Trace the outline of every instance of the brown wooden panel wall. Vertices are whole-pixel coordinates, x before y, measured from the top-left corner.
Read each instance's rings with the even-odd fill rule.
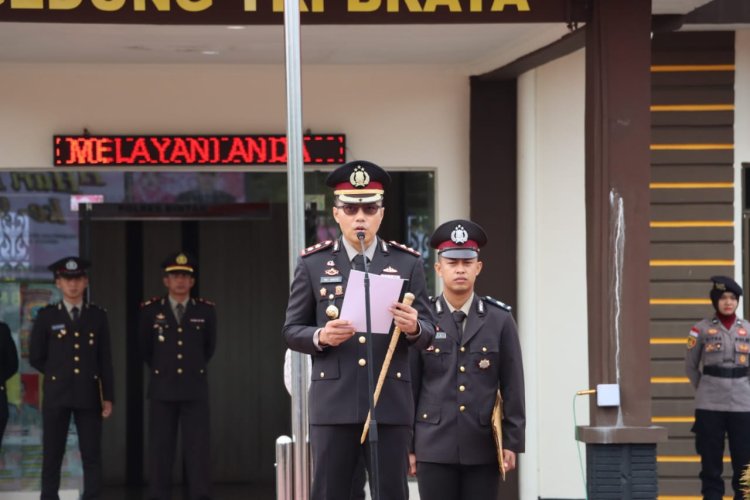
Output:
[[[655,33],[652,48],[652,94],[651,271],[650,299],[652,403],[654,423],[669,428],[669,441],[658,445],[658,453],[660,498],[700,498],[699,463],[691,430],[693,417],[693,391],[684,373],[685,341],[690,327],[701,318],[712,313],[708,297],[708,277],[717,274],[734,275],[734,239],[738,233],[733,217],[734,34],[730,32]],[[730,472],[726,467],[724,476],[729,478]]]

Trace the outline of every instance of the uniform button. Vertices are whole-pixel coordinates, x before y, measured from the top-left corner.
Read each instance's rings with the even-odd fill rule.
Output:
[[[461,348],[460,346],[460,351],[462,352],[466,352],[464,351],[466,350],[464,346],[462,346]]]
[[[441,353],[440,352],[440,349],[438,348],[437,348],[433,351],[437,354]]]
[[[76,343],[75,345],[74,343],[74,348],[76,349],[80,349],[80,345]]]
[[[320,378],[324,378],[325,376],[325,372],[320,372]]]
[[[364,336],[360,336],[359,339],[359,343],[364,344],[366,343],[366,337]]]
[[[182,346],[183,345],[183,341],[182,340],[178,340],[177,344],[178,346]]]
[[[401,372],[397,372],[396,375],[396,377],[400,379],[402,375],[401,376]]]
[[[360,358],[358,362],[359,366],[363,367],[366,366],[366,360],[364,358]]]
[[[183,355],[181,354],[177,354],[177,359],[182,359],[183,357]]]
[[[90,341],[89,339],[89,344],[93,346],[94,345],[94,341],[92,338]]]
[[[154,372],[154,374],[158,375],[159,374],[159,370],[157,369],[155,369]]]
[[[200,372],[202,375],[204,373],[204,369],[201,369]]]
[[[427,419],[428,415],[427,413],[424,413],[422,416],[423,419]]]
[[[178,327],[177,331],[179,332],[177,333],[182,333],[183,331],[182,327]]]
[[[460,405],[459,408],[460,411],[463,412],[466,410],[466,406],[464,405]]]
[[[487,352],[487,348],[483,346],[482,348],[482,352]]]
[[[74,332],[74,336],[77,337],[81,336],[80,335],[80,333],[78,332]]]
[[[56,376],[53,375],[51,378],[54,382],[56,380]]]
[[[92,332],[91,331],[89,335],[92,339],[94,337],[94,333]]]
[[[94,375],[94,379],[97,380],[98,380],[98,376],[96,375]]]
[[[80,373],[80,369],[76,368],[75,367],[74,372],[75,374],[79,374]]]
[[[178,374],[182,374],[183,372],[182,368],[178,368],[177,371]]]
[[[79,356],[75,356],[74,359],[75,362],[79,362],[80,360]]]
[[[462,373],[466,371],[466,370],[465,366],[461,365],[459,369]]]
[[[462,392],[466,391],[465,390],[465,386],[464,385],[460,385],[459,387],[459,391]]]

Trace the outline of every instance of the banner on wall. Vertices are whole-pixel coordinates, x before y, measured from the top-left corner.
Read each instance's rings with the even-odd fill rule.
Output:
[[[587,9],[585,0],[299,0],[302,24],[336,25],[359,24],[421,24],[498,23],[579,22],[586,20]],[[171,0],[0,0],[0,21],[71,23],[166,24],[239,25],[283,25],[284,0]]]

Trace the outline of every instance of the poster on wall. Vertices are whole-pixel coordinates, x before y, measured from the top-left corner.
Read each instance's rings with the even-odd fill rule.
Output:
[[[107,202],[121,202],[124,197],[124,172],[42,172],[18,171],[20,172],[0,172],[0,271],[5,279],[26,279],[49,280],[50,276],[46,266],[64,256],[78,254],[79,214],[71,209],[71,196],[84,194],[101,195]]]
[[[0,491],[39,491],[42,461],[42,427],[43,377],[28,363],[29,342],[32,325],[38,311],[49,303],[60,300],[60,293],[54,285],[46,283],[10,282],[0,284],[0,320],[7,323],[18,348],[20,359],[19,372],[7,382],[9,418],[0,452]],[[61,473],[61,489],[80,490],[82,483],[82,466],[75,427],[71,426]]]

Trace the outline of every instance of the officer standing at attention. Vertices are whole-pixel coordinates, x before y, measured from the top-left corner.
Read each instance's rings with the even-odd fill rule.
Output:
[[[439,251],[435,269],[443,281],[444,293],[431,301],[439,320],[435,340],[426,351],[411,353],[412,376],[417,406],[414,436],[414,453],[410,454],[410,472],[417,475],[420,497],[427,499],[458,500],[497,499],[500,476],[498,456],[491,426],[491,417],[498,391],[502,394],[504,409],[502,429],[502,455],[506,472],[515,469],[518,454],[525,450],[525,417],[524,380],[520,344],[516,326],[508,306],[488,296],[482,297],[475,294],[475,281],[482,268],[478,250],[487,242],[486,234],[479,225],[467,220],[453,220],[438,226],[429,243]]]
[[[701,457],[701,477],[703,498],[707,500],[719,500],[723,498],[725,488],[722,476],[725,437],[728,437],[733,471],[732,485],[735,500],[743,499],[740,480],[744,468],[750,461],[750,381],[748,369],[748,358],[750,354],[749,322],[735,315],[743,289],[732,279],[725,276],[715,276],[711,278],[713,284],[709,294],[716,314],[712,318],[704,319],[692,327],[688,336],[685,363],[686,373],[696,391],[695,400],[695,422],[692,430],[695,434],[696,450]]]
[[[327,177],[327,184],[334,189],[333,215],[343,234],[339,240],[319,243],[306,249],[299,260],[294,274],[283,333],[290,349],[312,355],[310,402],[311,441],[314,472],[311,500],[349,500],[353,475],[361,452],[360,437],[369,409],[366,336],[355,332],[350,322],[338,318],[350,269],[364,270],[364,258],[361,254],[358,232],[364,235],[365,256],[370,262],[369,272],[408,279],[409,290],[416,296],[413,307],[395,302],[391,309],[395,324],[404,334],[399,339],[376,410],[379,434],[379,487],[382,500],[407,499],[408,446],[410,441],[414,409],[408,362],[408,347],[426,348],[435,336],[433,318],[429,308],[422,260],[417,252],[401,244],[382,240],[376,235],[384,216],[383,194],[390,181],[389,175],[381,167],[366,161],[355,161],[340,166]],[[372,342],[375,377],[383,363],[391,335],[374,335]],[[368,473],[372,473],[369,444],[366,440],[365,451]]]
[[[102,419],[111,416],[114,397],[113,369],[107,313],[104,309],[84,301],[84,294],[88,284],[86,272],[90,262],[74,257],[65,257],[48,266],[55,276],[55,283],[63,297],[61,302],[49,305],[39,310],[32,328],[29,352],[29,363],[44,375],[42,412],[43,424],[43,452],[41,500],[58,500],[61,466],[65,450],[71,414],[76,425],[84,474],[83,500],[101,499],[102,465],[101,447]]]
[[[5,383],[10,378],[18,371],[18,355],[15,343],[12,338],[9,327],[6,323],[0,322],[0,422],[0,451],[2,448],[2,440],[9,416],[6,390]]]
[[[150,376],[148,395],[150,399],[149,488],[148,499],[153,500],[170,500],[172,472],[175,455],[178,425],[181,430],[189,500],[207,500],[211,498],[210,469],[209,411],[207,366],[216,348],[216,316],[214,304],[204,299],[191,298],[190,293],[195,283],[196,262],[186,252],[178,252],[168,257],[162,264],[164,273],[163,282],[168,292],[166,296],[154,298],[142,304],[139,329],[143,357],[149,368]]]

